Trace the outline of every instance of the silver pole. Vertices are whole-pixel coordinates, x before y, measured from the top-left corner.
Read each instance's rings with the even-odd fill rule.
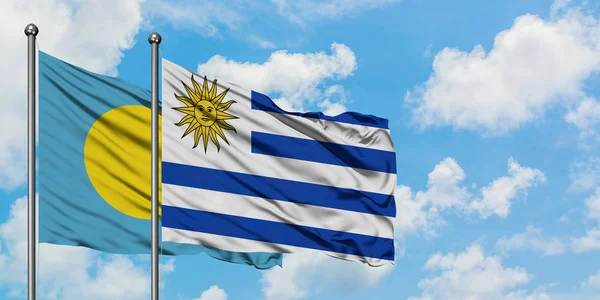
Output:
[[[30,24],[25,27],[24,32],[28,39],[28,111],[28,205],[28,300],[36,300],[36,246],[37,241],[36,234],[36,173],[36,156],[35,152],[36,144],[36,54],[36,37],[39,31],[35,24]]]
[[[151,215],[152,236],[151,247],[151,278],[152,281],[151,286],[151,300],[159,300],[159,273],[158,232],[159,228],[158,223],[158,183],[158,119],[158,55],[159,45],[161,41],[161,36],[157,33],[151,33],[148,40],[151,45],[151,89],[152,93],[151,108],[151,149],[152,153],[151,172]]]

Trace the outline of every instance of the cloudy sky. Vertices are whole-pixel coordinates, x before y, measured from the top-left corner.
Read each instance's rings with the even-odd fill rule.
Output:
[[[323,111],[333,116],[346,110],[389,118],[398,163],[396,242],[398,255],[394,266],[375,268],[338,260],[320,254],[285,256],[284,267],[264,271],[218,261],[205,255],[161,259],[162,299],[224,300],[229,299],[600,299],[600,278],[600,5],[597,1],[555,0],[505,1],[386,0],[226,1],[199,0],[0,0],[0,91],[0,133],[0,299],[18,299],[26,296],[26,64],[24,26],[33,21],[40,27],[39,49],[90,71],[112,75],[149,89],[149,33],[157,30],[162,36],[162,56],[184,67],[269,94],[284,110]],[[149,256],[111,256],[88,249],[42,244],[39,249],[39,290],[42,299],[148,299],[150,285]]]

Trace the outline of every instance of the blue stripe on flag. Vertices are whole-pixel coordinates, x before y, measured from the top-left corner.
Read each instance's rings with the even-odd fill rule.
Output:
[[[395,152],[339,144],[272,134],[252,131],[251,135],[252,153],[262,154],[315,162],[349,167],[396,174]]]
[[[162,161],[162,183],[169,184],[250,196],[332,208],[391,217],[395,217],[396,211],[394,196],[369,192],[288,180],[241,173],[179,164]]]
[[[387,119],[382,118],[371,115],[366,115],[354,112],[345,112],[336,116],[327,116],[320,112],[308,112],[304,113],[294,112],[288,112],[281,109],[266,95],[251,90],[252,109],[264,111],[298,116],[309,118],[339,122],[373,127],[387,129],[389,129]]]
[[[162,205],[162,226],[178,229],[232,237],[293,246],[354,255],[362,257],[368,257],[389,260],[394,260],[394,250],[393,239],[358,234],[270,221],[182,208]]]

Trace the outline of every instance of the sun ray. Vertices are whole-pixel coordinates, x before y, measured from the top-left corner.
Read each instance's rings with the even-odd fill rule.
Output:
[[[176,108],[173,108],[178,111],[186,114],[190,116],[195,116],[195,108],[193,107],[180,107]]]
[[[196,130],[199,126],[200,128],[200,123],[198,122],[194,119],[184,133],[182,137],[182,138],[184,137],[194,130]]]
[[[218,151],[220,151],[220,145],[217,139],[216,133],[213,129],[212,127],[208,128],[208,129],[210,136],[211,139],[216,146]]]
[[[223,92],[215,97],[213,101],[210,102],[214,103],[212,104],[218,107],[221,103],[221,102],[224,98],[226,94],[229,90],[230,89],[228,89]]]
[[[195,95],[199,98],[197,99],[202,99],[202,90],[197,82],[193,79],[193,74],[192,77],[192,83],[195,90]]]
[[[203,88],[203,92],[202,97],[204,99],[209,99],[209,91],[207,78],[208,77],[204,76]]]
[[[229,145],[229,143],[225,135],[218,123],[216,123],[212,125],[211,128],[213,130]]]
[[[196,104],[201,100],[196,93],[196,92],[189,88],[186,84],[182,82],[187,93],[189,98],[193,100],[194,102],[194,104]]]
[[[225,112],[218,111],[217,114],[217,119],[225,120],[230,119],[235,119],[239,118],[237,117]]]
[[[222,112],[223,112],[228,109],[232,104],[237,103],[236,101],[232,100],[229,101],[225,103],[221,103],[223,104],[218,105],[217,109]]]
[[[208,127],[203,126],[202,129],[202,133],[203,137],[204,149],[206,153],[208,142]]]
[[[213,83],[209,93],[209,99],[214,99],[216,95],[217,89],[217,79],[213,80]]]
[[[182,82],[189,97],[182,95],[174,94],[176,99],[186,105],[186,107],[174,107],[173,109],[185,114],[178,123],[173,124],[177,126],[182,126],[189,123],[181,138],[183,138],[193,132],[194,149],[202,142],[206,154],[210,139],[220,153],[220,147],[219,136],[226,144],[230,145],[224,130],[230,130],[237,133],[236,129],[224,120],[237,119],[239,118],[230,113],[226,112],[236,101],[232,100],[222,103],[229,89],[218,94],[217,88],[218,88],[216,79],[212,82],[212,86],[209,89],[208,79],[204,75],[203,88],[194,78],[192,74],[191,79],[194,90]]]
[[[183,117],[180,122],[174,125],[181,126],[187,123],[191,123],[194,119],[194,117],[190,115],[187,115]]]
[[[197,129],[195,130],[194,139],[194,144],[193,149],[197,147],[200,140],[200,138],[202,135],[202,131]]]
[[[194,104],[193,100],[189,99],[188,97],[182,96],[178,96],[175,94],[176,99],[183,103],[187,106],[189,107],[193,107],[194,105]]]
[[[223,120],[217,120],[217,122],[221,128],[228,130],[232,130],[237,133],[236,129],[234,127],[227,123]]]

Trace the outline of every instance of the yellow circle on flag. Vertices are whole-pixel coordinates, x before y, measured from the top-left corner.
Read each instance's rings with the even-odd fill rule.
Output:
[[[141,219],[151,219],[151,109],[144,106],[136,105],[118,107],[107,112],[95,121],[88,133],[84,148],[84,158],[86,170],[92,184],[100,196],[115,209],[129,216]],[[161,117],[159,114],[159,196],[159,217],[161,214],[160,204],[161,200]]]

